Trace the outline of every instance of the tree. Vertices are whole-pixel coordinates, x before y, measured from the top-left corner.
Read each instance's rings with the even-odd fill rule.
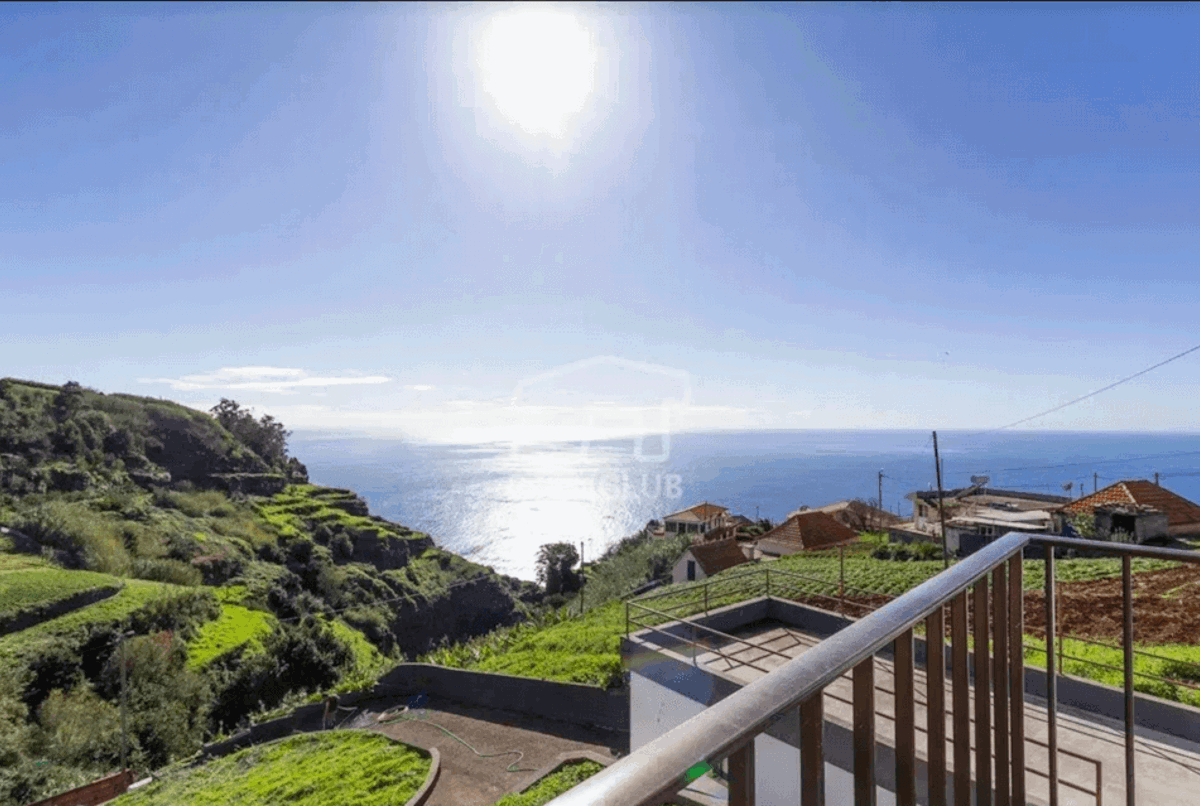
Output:
[[[537,561],[537,576],[539,583],[543,584],[548,595],[578,590],[580,583],[579,574],[571,569],[580,559],[576,548],[572,543],[560,542],[542,545],[539,551]]]
[[[61,423],[73,416],[81,408],[83,401],[83,387],[76,381],[67,381],[55,397],[53,403],[52,408],[54,419]]]
[[[251,410],[242,408],[236,401],[222,398],[219,404],[209,411],[222,426],[249,447],[271,466],[282,469],[287,462],[287,440],[291,434],[282,424],[269,414],[256,421]]]

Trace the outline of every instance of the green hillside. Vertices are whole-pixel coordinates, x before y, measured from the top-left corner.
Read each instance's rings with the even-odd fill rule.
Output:
[[[287,430],[268,416],[259,418],[230,400],[206,414],[168,401],[4,378],[0,386],[0,662],[10,670],[0,685],[0,804],[26,803],[85,782],[119,765],[120,656],[125,655],[131,763],[139,772],[159,768],[254,719],[332,692],[367,687],[394,662],[522,620],[542,598],[536,586],[500,575],[438,548],[430,537],[373,515],[353,491],[310,485],[304,465],[287,453]]]

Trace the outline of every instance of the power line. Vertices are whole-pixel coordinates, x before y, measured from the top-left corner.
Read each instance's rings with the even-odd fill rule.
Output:
[[[1123,378],[1102,388],[1086,394],[1062,404],[1002,426],[968,435],[972,437],[984,435],[1016,426],[1055,412],[1087,399],[1093,397],[1152,371],[1192,353],[1200,350],[1199,344],[1154,365]]]

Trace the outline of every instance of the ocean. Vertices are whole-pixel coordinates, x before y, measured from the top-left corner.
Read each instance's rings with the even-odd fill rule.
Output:
[[[583,542],[585,557],[594,557],[619,538],[634,533],[651,520],[704,501],[721,504],[738,514],[777,522],[802,505],[813,507],[848,498],[875,499],[882,470],[884,508],[908,517],[912,511],[907,493],[937,488],[931,433],[910,431],[807,431],[673,433],[667,438],[526,446],[429,444],[331,434],[297,433],[291,439],[291,452],[307,465],[313,483],[351,488],[364,497],[374,513],[428,534],[442,547],[507,574],[533,580],[538,546],[557,541]],[[989,476],[988,486],[1077,497],[1118,480],[1159,477],[1163,487],[1200,502],[1200,434],[1001,431],[981,435],[964,432],[938,433],[944,488],[967,486],[973,476]]]

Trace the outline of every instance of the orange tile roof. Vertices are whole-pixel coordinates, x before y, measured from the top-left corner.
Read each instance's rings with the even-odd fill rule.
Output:
[[[697,543],[690,546],[690,550],[692,554],[700,564],[706,575],[710,576],[723,570],[749,561],[735,539],[730,539]]]
[[[1069,514],[1079,514],[1092,511],[1097,506],[1126,504],[1152,507],[1167,514],[1169,526],[1200,523],[1200,506],[1147,480],[1128,480],[1118,482],[1087,496],[1060,507],[1059,511]]]
[[[798,513],[762,536],[760,540],[772,539],[795,544],[798,548],[807,549],[821,548],[836,545],[857,539],[857,534],[851,529],[826,512],[812,510]]]
[[[693,515],[699,520],[703,521],[719,515],[729,510],[725,507],[705,502],[666,516],[665,515],[664,520],[676,519],[680,516],[685,515]]]

